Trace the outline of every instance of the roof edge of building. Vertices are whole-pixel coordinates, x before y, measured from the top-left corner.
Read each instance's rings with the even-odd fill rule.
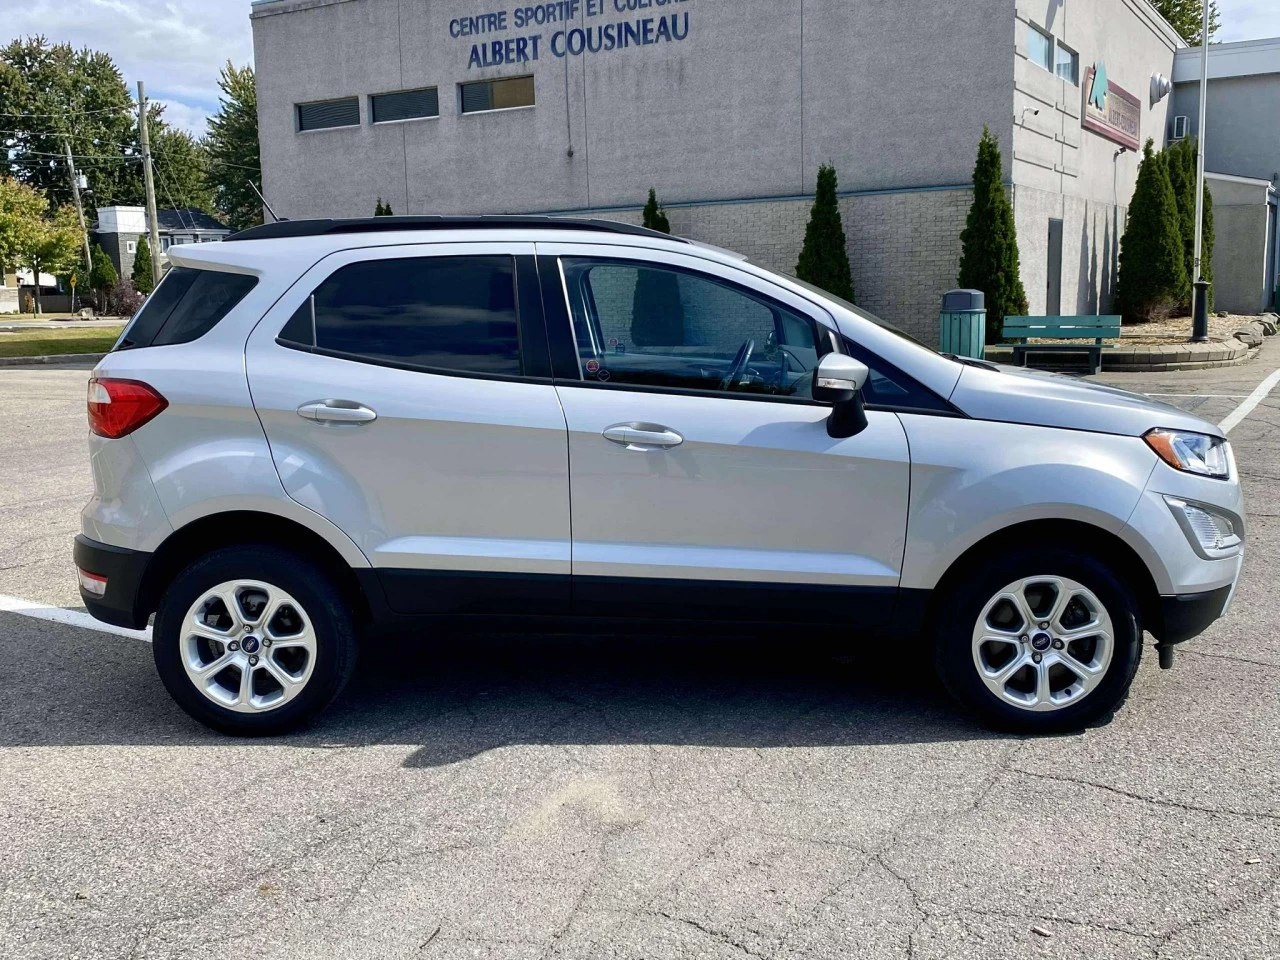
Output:
[[[1209,79],[1222,79],[1280,73],[1280,36],[1209,45]],[[1197,46],[1178,50],[1175,55],[1172,79],[1174,83],[1199,82],[1201,68],[1201,48]]]

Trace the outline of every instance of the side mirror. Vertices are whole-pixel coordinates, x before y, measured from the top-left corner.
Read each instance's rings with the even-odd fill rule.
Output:
[[[868,426],[861,392],[870,376],[869,367],[850,356],[838,354],[827,354],[820,362],[814,372],[812,394],[815,402],[832,404],[833,409],[828,421],[828,434],[833,438],[847,438],[862,432]]]

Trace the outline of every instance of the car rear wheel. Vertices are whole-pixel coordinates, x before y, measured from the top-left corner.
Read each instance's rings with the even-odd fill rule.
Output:
[[[1103,562],[1072,548],[1020,549],[970,566],[974,569],[952,584],[938,612],[935,657],[941,678],[953,696],[989,725],[1004,729],[1044,733],[1074,730],[1109,717],[1126,698],[1141,656],[1141,632],[1138,604],[1131,593]]]
[[[350,610],[329,575],[302,557],[273,546],[243,546],[219,550],[194,563],[175,578],[161,602],[153,633],[153,654],[163,683],[180,706],[197,720],[223,732],[241,735],[262,735],[286,732],[305,724],[329,704],[346,683],[354,667],[356,640]]]

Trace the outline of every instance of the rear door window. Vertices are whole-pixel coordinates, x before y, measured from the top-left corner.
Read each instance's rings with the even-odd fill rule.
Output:
[[[517,317],[514,258],[504,255],[381,259],[352,263],[337,270],[306,299],[280,333],[281,342],[311,348],[313,324],[315,350],[355,360],[439,371],[502,376],[520,376],[522,369]]]
[[[258,283],[254,276],[185,267],[173,267],[168,272],[134,319],[125,329],[116,349],[125,349],[192,342],[212,330]]]

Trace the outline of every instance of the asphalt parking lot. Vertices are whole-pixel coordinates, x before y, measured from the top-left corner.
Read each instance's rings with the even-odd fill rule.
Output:
[[[1162,673],[1149,646],[1128,704],[1110,724],[1072,737],[1031,740],[988,733],[959,716],[932,680],[923,650],[885,648],[836,662],[790,643],[618,638],[408,638],[365,655],[353,686],[310,732],[285,739],[242,742],[207,733],[168,700],[144,642],[0,611],[0,956],[8,958],[238,957],[285,958],[551,957],[1280,958],[1280,507],[1280,388],[1231,430],[1251,513],[1247,564],[1231,616],[1179,652],[1176,670]],[[91,485],[85,454],[84,368],[0,368],[0,594],[59,607],[78,607],[69,547]],[[1100,380],[1161,397],[1218,423],[1280,365],[1280,346],[1271,340],[1249,365],[1197,373],[1103,376]]]

